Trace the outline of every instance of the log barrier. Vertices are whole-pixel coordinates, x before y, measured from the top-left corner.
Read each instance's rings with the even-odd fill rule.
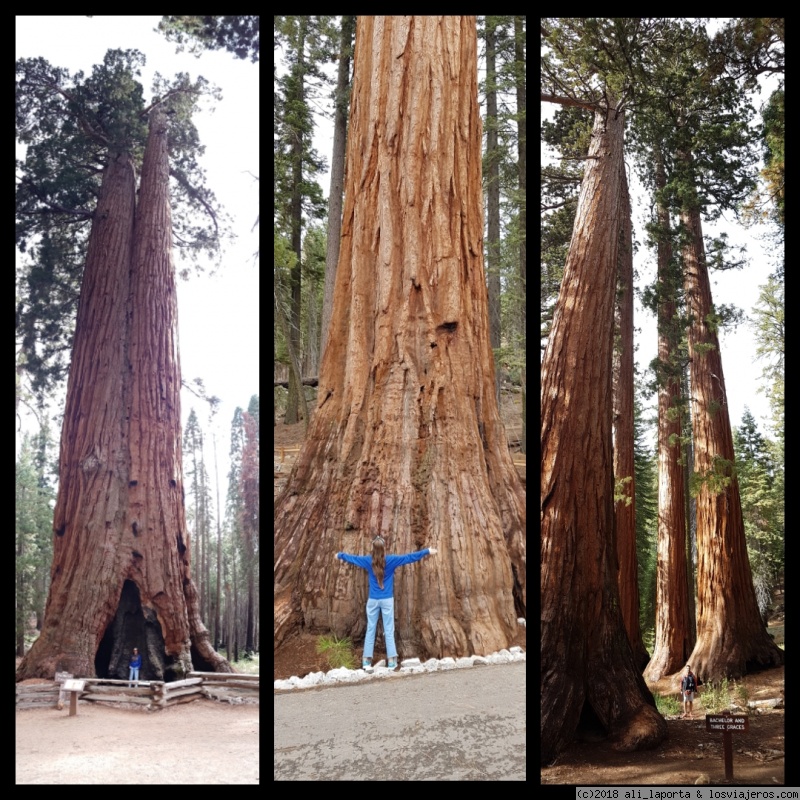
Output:
[[[145,706],[148,710],[159,709],[203,698],[233,702],[242,702],[243,698],[259,698],[259,676],[250,674],[191,672],[188,678],[173,682],[155,681],[137,681],[132,687],[127,680],[88,678],[81,679],[84,683],[84,690],[74,693],[80,701],[100,702],[133,703]],[[59,681],[46,684],[16,685],[16,709],[62,707],[64,691],[62,687],[64,680],[73,677],[59,672]]]

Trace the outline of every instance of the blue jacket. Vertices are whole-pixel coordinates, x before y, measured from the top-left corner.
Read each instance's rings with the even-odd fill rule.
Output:
[[[431,552],[427,549],[403,555],[385,555],[384,588],[379,587],[377,579],[372,570],[372,555],[359,556],[341,552],[336,554],[338,558],[368,571],[369,580],[369,599],[388,599],[393,597],[393,576],[396,569],[401,566],[418,561]]]
[[[138,669],[141,668],[142,660],[141,652],[135,656],[131,655],[129,666],[132,668]]]

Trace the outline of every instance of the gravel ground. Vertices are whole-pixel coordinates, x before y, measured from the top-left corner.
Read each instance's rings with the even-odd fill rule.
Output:
[[[16,711],[16,784],[259,784],[259,705],[230,705],[207,700],[200,700],[149,713],[139,708],[124,709],[81,702],[76,716],[68,717],[68,703],[62,712],[53,708]]]
[[[346,684],[274,694],[274,781],[526,781],[526,662],[389,678],[362,684]]]

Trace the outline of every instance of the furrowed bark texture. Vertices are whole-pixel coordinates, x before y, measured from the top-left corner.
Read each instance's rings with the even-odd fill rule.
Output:
[[[144,160],[139,207],[135,212],[136,185],[133,164],[126,153],[110,153],[92,227],[76,325],[61,444],[59,492],[54,517],[55,540],[50,589],[42,632],[17,670],[17,679],[52,676],[57,669],[88,677],[100,673],[125,677],[131,646],[138,646],[144,657],[142,679],[191,670],[193,645],[196,667],[230,671],[228,664],[210,648],[190,576],[182,480],[177,326],[168,185],[169,180],[165,122],[154,113]]]
[[[546,764],[569,745],[586,701],[613,738],[616,747],[627,750],[651,746],[666,736],[666,724],[656,710],[641,675],[626,634],[620,609],[613,552],[612,375],[613,320],[619,236],[620,190],[624,118],[613,111],[597,113],[567,261],[542,368],[541,493],[541,761]]]
[[[691,319],[689,331],[689,351],[691,362],[691,394],[694,449],[694,472],[701,476],[731,477],[728,485],[715,492],[706,480],[701,485],[697,498],[698,595],[697,640],[689,660],[695,672],[705,679],[734,677],[783,663],[783,653],[769,636],[759,613],[746,545],[738,482],[730,467],[735,459],[718,338],[712,321],[713,307],[702,237],[700,214],[697,209],[685,209],[680,217],[691,233],[691,242],[684,248],[685,284]]]
[[[386,538],[388,552],[401,553],[436,545],[440,554],[395,573],[396,639],[401,652],[427,657],[489,652],[510,643],[526,604],[524,490],[512,463],[495,399],[482,250],[481,125],[477,103],[477,45],[475,17],[358,17],[342,236],[330,331],[320,375],[318,406],[296,465],[275,505],[274,647],[299,628],[361,636],[365,628],[366,575],[332,558],[337,551],[366,553],[378,532]]]
[[[95,654],[101,638],[116,610],[123,584],[123,570],[117,562],[126,519],[129,460],[127,445],[127,408],[122,381],[127,372],[127,314],[136,189],[133,164],[127,154],[117,152],[109,157],[92,226],[76,323],[61,440],[58,495],[54,515],[54,538],[50,588],[41,633],[18,668],[17,679],[36,677],[52,678],[57,669],[84,676],[95,676]]]
[[[192,669],[191,645],[213,669],[231,670],[210,645],[208,632],[201,620],[197,595],[190,573],[189,536],[185,516],[181,442],[180,397],[181,378],[178,345],[178,318],[172,247],[167,126],[164,116],[156,111],[151,121],[141,179],[131,283],[130,369],[134,377],[131,390],[130,437],[131,462],[128,531],[130,546],[140,554],[133,558],[131,576],[139,588],[143,607],[154,607],[161,625],[166,651],[185,672]]]
[[[615,318],[617,345],[614,351],[614,474],[617,479],[628,479],[623,490],[625,496],[615,504],[615,551],[617,559],[617,579],[623,620],[637,663],[643,668],[649,658],[641,637],[639,617],[638,567],[636,545],[634,439],[634,345],[633,333],[634,321],[633,286],[632,233],[630,201],[624,163],[620,173],[620,243],[618,257],[618,275]]]
[[[658,245],[658,276],[659,294],[658,319],[658,354],[662,373],[658,393],[658,508],[656,628],[653,654],[645,670],[645,678],[654,682],[683,668],[692,646],[687,590],[685,494],[684,471],[680,461],[682,450],[680,439],[683,433],[680,413],[681,383],[674,361],[679,332],[676,328],[676,295],[678,284],[671,261],[672,247],[669,238],[669,209],[659,202],[657,212],[662,235]],[[662,189],[666,184],[666,174],[660,158],[656,166],[656,187]]]

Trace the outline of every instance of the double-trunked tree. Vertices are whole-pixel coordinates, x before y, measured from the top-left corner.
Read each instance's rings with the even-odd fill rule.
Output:
[[[200,616],[190,565],[181,458],[180,389],[170,176],[176,177],[177,198],[210,214],[213,233],[200,226],[193,231],[210,243],[218,231],[213,195],[195,181],[197,136],[190,117],[205,84],[180,76],[172,86],[159,86],[160,97],[146,109],[134,75],[140,54],[112,50],[87,80],[53,67],[40,58],[17,63],[18,137],[28,145],[26,160],[18,165],[19,241],[26,242],[41,232],[31,220],[64,227],[91,218],[73,345],[62,433],[50,589],[41,633],[17,670],[17,679],[52,676],[57,669],[83,676],[125,677],[128,656],[134,645],[144,654],[142,678],[167,678],[183,675],[192,668],[231,671],[227,661],[214,651]],[[137,198],[137,169],[142,172]]]

